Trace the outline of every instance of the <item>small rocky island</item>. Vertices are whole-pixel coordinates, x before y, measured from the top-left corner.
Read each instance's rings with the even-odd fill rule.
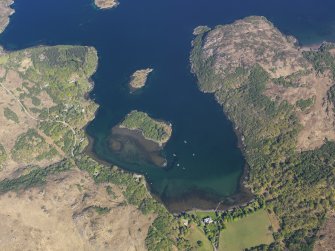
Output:
[[[119,4],[118,0],[95,0],[95,5],[101,9],[108,9],[113,8],[118,6]]]
[[[121,123],[113,128],[110,139],[110,147],[113,153],[117,154],[120,158],[129,162],[138,163],[148,163],[157,166],[164,167],[168,164],[161,152],[164,146],[169,140],[172,134],[172,128],[171,124],[158,120],[152,118],[146,113],[134,110],[135,111],[130,112]]]
[[[139,89],[144,87],[147,81],[148,75],[154,70],[150,68],[148,68],[146,69],[138,70],[133,73],[131,77],[131,81],[130,81],[129,85],[131,92],[133,92]]]

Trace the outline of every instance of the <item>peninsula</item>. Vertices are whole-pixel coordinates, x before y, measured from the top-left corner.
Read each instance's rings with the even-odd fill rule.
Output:
[[[325,43],[317,50],[304,50],[298,46],[295,38],[282,34],[266,17],[252,16],[227,25],[218,26],[212,30],[207,27],[197,28],[194,33],[193,48],[190,58],[193,72],[197,75],[199,88],[204,92],[212,93],[241,135],[246,159],[250,167],[248,179],[244,183],[255,195],[264,198],[267,210],[274,213],[280,222],[270,250],[308,250],[312,248],[317,232],[335,203],[334,181],[335,143],[334,112],[335,94],[335,44]]]
[[[147,81],[148,76],[153,70],[154,69],[148,68],[146,69],[138,70],[133,73],[131,77],[131,80],[129,84],[131,91],[132,92],[141,88],[144,87]]]
[[[95,5],[101,9],[108,9],[113,8],[118,6],[119,4],[118,0],[93,0],[95,1]]]

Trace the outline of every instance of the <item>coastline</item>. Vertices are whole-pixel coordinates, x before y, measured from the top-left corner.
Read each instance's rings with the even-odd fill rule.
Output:
[[[158,195],[157,195],[153,192],[152,191],[150,186],[145,175],[134,171],[129,171],[124,168],[121,167],[100,158],[97,155],[93,150],[94,142],[94,138],[89,135],[86,131],[87,124],[85,128],[85,134],[88,140],[88,144],[85,148],[83,152],[86,155],[90,157],[99,163],[105,166],[111,167],[115,167],[123,172],[125,172],[133,175],[140,176],[143,180],[143,182],[146,188],[152,197],[153,198],[163,205],[164,207],[168,208]]]
[[[94,141],[96,140],[87,133],[86,128],[89,124],[89,122],[84,129],[85,130],[85,134],[88,140],[88,144],[83,152],[91,157],[99,163],[108,166],[115,166],[121,170],[128,173],[141,176],[145,181],[146,186],[151,196],[161,203],[172,213],[180,213],[184,211],[188,212],[194,210],[206,212],[226,211],[236,207],[240,207],[245,205],[254,199],[254,194],[245,186],[245,182],[248,178],[250,166],[245,162],[242,173],[239,179],[238,186],[235,193],[220,199],[214,195],[208,194],[201,191],[193,191],[181,197],[171,199],[162,197],[153,192],[144,174],[137,173],[136,171],[129,171],[121,166],[116,165],[108,161],[101,159],[94,151]],[[224,110],[223,111],[224,114],[232,124],[234,132],[237,138],[237,147],[240,149],[245,161],[245,147],[242,139],[243,135],[238,130]],[[145,138],[141,130],[137,129],[122,128],[130,131],[134,131],[142,135],[144,139],[158,145],[158,143],[150,139]],[[89,96],[89,93],[93,90],[94,82],[92,79],[92,88],[88,94],[87,98],[94,102]],[[194,207],[195,202],[201,206]],[[94,114],[93,121],[98,110],[98,108]],[[119,127],[118,123],[115,127]],[[159,147],[162,148],[165,144]]]
[[[137,161],[134,161],[140,163],[142,160],[146,163],[153,165],[159,168],[165,168],[167,165],[167,161],[165,157],[161,153],[163,149],[163,145],[158,144],[158,143],[151,140],[146,139],[143,135],[140,130],[131,130],[127,128],[116,126],[114,126],[111,130],[108,140],[110,150],[117,155],[124,159],[132,158],[132,154],[135,153]]]
[[[318,51],[321,46],[325,43],[328,43],[325,41],[321,41],[323,42],[318,42],[304,45],[300,45],[300,50],[305,51]]]
[[[116,165],[111,162],[101,159],[94,151],[94,141],[95,139],[88,134],[86,128],[92,120],[94,120],[100,106],[90,97],[90,94],[94,88],[93,74],[90,79],[91,87],[86,97],[97,105],[97,108],[91,121],[90,120],[83,129],[88,140],[88,145],[84,148],[84,153],[91,157],[98,162],[107,166],[116,166],[121,170],[136,175],[140,175],[145,181],[146,186],[152,197],[159,201],[161,203],[172,213],[179,213],[183,211],[187,211],[198,210],[211,212],[216,211],[225,211],[235,207],[243,206],[253,200],[254,196],[250,190],[245,186],[245,182],[248,178],[249,172],[249,167],[247,163],[244,164],[243,170],[239,179],[238,185],[235,193],[220,199],[213,194],[204,192],[194,191],[190,192],[190,193],[179,198],[175,198],[171,199],[162,197],[154,193],[151,189],[150,185],[147,181],[146,176],[135,171],[129,171],[121,166]],[[243,141],[243,136],[229,118],[228,114],[223,110],[224,114],[232,124],[234,132],[237,138],[237,146],[241,151],[245,161],[245,149]],[[140,129],[134,129],[134,130],[124,127],[125,130],[134,131],[141,134],[144,139],[158,145],[161,149],[168,142],[166,142],[161,145],[155,141],[145,137]],[[171,125],[171,123],[159,120],[156,121]],[[195,202],[202,206],[194,207]],[[119,124],[114,127],[120,127],[120,124]],[[94,73],[96,72],[98,65],[97,65]],[[219,105],[223,108],[219,102]]]
[[[245,159],[245,147],[242,138],[243,137],[231,120],[229,118],[225,111],[223,111],[224,115],[232,123],[233,129],[237,138],[237,146],[241,151],[243,155],[245,162],[243,167],[243,171],[240,177],[238,185],[237,190],[234,194],[227,196],[220,200],[213,198],[215,196],[205,195],[199,197],[195,196],[190,199],[186,200],[183,198],[178,198],[171,201],[165,204],[169,211],[173,213],[179,213],[184,211],[188,212],[196,210],[196,211],[209,212],[221,212],[229,210],[238,207],[242,207],[254,200],[255,196],[245,185],[245,183],[249,176],[250,167],[249,166]],[[204,207],[189,207],[188,204],[192,205],[193,200],[204,203]],[[187,198],[193,197],[191,193],[182,197],[189,197]],[[199,194],[196,191],[192,193],[194,193]]]
[[[161,148],[165,146],[168,141],[164,142],[158,142],[152,139],[148,138],[143,135],[143,131],[142,130],[137,128],[133,129],[131,129],[121,125],[121,123],[120,123],[113,127],[114,128],[125,129],[131,131],[137,132],[141,134],[145,140],[152,142],[158,145],[160,146],[158,147],[162,147]]]
[[[129,171],[121,166],[117,166],[110,162],[102,159],[95,153],[93,149],[94,145],[94,138],[87,134],[86,129],[85,132],[89,142],[84,151],[87,155],[91,157],[99,163],[108,166],[116,166],[121,170],[128,173],[136,175],[140,175],[145,181],[146,186],[152,197],[162,204],[172,213],[180,213],[186,211],[190,211],[195,210],[207,212],[225,211],[233,208],[242,206],[248,203],[254,199],[254,195],[244,186],[244,180],[248,173],[249,169],[247,164],[244,165],[244,169],[238,184],[237,192],[229,196],[220,199],[214,195],[208,194],[204,192],[200,191],[193,191],[182,196],[178,198],[167,198],[163,196],[158,195],[152,191],[150,185],[147,180],[144,174],[138,173],[135,171]],[[195,202],[201,206],[194,207]]]

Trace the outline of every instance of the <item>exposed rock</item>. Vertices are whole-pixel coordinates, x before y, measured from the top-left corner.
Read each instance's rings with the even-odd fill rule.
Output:
[[[118,0],[95,0],[95,2],[96,6],[97,6],[101,9],[107,9],[117,7],[119,4]]]

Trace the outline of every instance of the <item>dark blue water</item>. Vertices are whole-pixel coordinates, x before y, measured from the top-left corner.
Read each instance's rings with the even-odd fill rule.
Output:
[[[99,68],[93,78],[95,87],[90,96],[101,106],[95,120],[88,126],[87,131],[95,140],[92,151],[101,159],[119,164],[123,168],[145,174],[153,192],[167,202],[190,196],[195,199],[189,203],[194,207],[202,206],[198,199],[210,198],[215,200],[239,192],[239,180],[243,172],[244,160],[241,152],[237,146],[237,138],[230,123],[225,117],[221,108],[211,95],[201,93],[197,88],[195,79],[190,72],[189,59],[193,29],[200,24],[212,26],[228,23],[240,18],[251,15],[264,15],[285,33],[296,36],[302,43],[307,44],[328,40],[335,41],[335,0],[255,0],[171,0],[167,1],[151,0],[139,0],[135,1],[121,0],[119,8],[103,11],[96,9],[90,0],[16,0],[14,6],[16,10],[7,29],[0,37],[0,43],[8,50],[15,50],[37,45],[76,44],[94,46],[99,52]],[[168,170],[155,167],[131,165],[126,162],[118,161],[108,148],[108,137],[111,128],[115,125],[132,109],[138,109],[149,113],[152,117],[170,121],[173,125],[173,136],[164,151],[170,162]],[[135,70],[148,67],[155,68],[147,87],[138,95],[130,95],[126,85],[130,76]],[[170,161],[173,152],[179,157],[175,162]]]

